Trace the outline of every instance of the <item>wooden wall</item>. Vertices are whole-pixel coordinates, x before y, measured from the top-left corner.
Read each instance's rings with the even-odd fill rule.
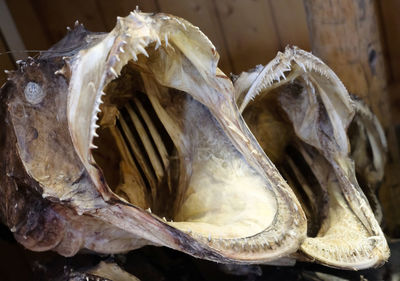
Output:
[[[141,10],[147,12],[164,12],[183,17],[199,27],[212,41],[220,54],[220,68],[227,73],[239,73],[253,67],[258,64],[265,64],[275,56],[277,51],[282,50],[288,44],[295,45],[310,51],[310,43],[304,6],[302,0],[83,0],[5,0],[13,17],[26,48],[30,50],[46,50],[65,35],[67,26],[73,26],[76,20],[82,23],[91,31],[110,31],[115,24],[116,16],[125,16],[138,5]],[[382,27],[383,40],[387,57],[387,67],[393,103],[396,107],[393,111],[396,117],[396,122],[400,124],[400,88],[400,16],[400,0],[374,0],[379,4]],[[7,69],[12,68],[13,64],[8,55],[3,53],[8,49],[0,39],[0,70]],[[4,83],[4,72],[0,71],[0,84]]]
[[[59,40],[65,35],[67,26],[73,26],[76,19],[83,23],[91,31],[110,31],[115,24],[116,16],[126,16],[138,5],[141,10],[147,12],[157,12],[161,11],[183,17],[199,27],[211,40],[215,44],[220,55],[220,66],[226,73],[233,72],[237,73],[253,67],[257,64],[264,64],[274,57],[277,51],[283,49],[288,43],[309,50],[309,40],[304,7],[301,0],[189,0],[122,0],[116,1],[100,0],[8,0],[6,2],[15,21],[27,49],[46,49]]]

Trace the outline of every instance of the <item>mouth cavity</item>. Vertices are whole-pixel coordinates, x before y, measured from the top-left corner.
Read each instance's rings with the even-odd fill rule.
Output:
[[[106,85],[97,123],[99,127],[97,131],[98,137],[94,138],[94,145],[99,148],[92,150],[95,161],[100,167],[111,190],[122,199],[137,207],[152,213],[157,218],[195,237],[202,237],[208,240],[245,238],[262,232],[272,224],[277,210],[277,205],[273,192],[269,190],[262,177],[250,167],[242,156],[232,144],[208,109],[185,92],[160,85],[149,73],[145,73],[140,66],[145,57],[141,55],[136,63],[133,58],[122,68],[120,76]]]

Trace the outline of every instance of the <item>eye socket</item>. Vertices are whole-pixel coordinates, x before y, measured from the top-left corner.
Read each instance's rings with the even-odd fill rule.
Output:
[[[40,85],[34,82],[28,82],[24,90],[25,97],[28,102],[35,105],[41,103],[44,97],[45,97],[45,93]]]

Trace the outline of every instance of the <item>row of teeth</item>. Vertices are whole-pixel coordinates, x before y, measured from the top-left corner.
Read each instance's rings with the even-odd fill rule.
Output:
[[[133,49],[128,45],[128,41],[131,35],[127,33],[123,37],[127,40],[122,40],[120,46],[118,46],[118,52],[111,58],[114,58],[114,67],[112,64],[109,68],[108,72],[110,76],[114,79],[118,77],[121,70],[123,66],[131,59],[136,62],[138,59],[138,55],[142,54],[147,57],[150,57],[146,50],[147,44],[144,38],[140,38],[136,44],[130,44],[134,45]],[[100,107],[103,102],[102,97],[106,94],[102,90],[101,93],[97,98],[94,106],[94,110],[92,120],[90,142],[89,149],[95,149],[99,148],[95,145],[93,143],[94,138],[99,136],[95,131],[100,127],[97,123],[99,118],[98,115],[101,111]],[[163,39],[165,43],[165,48],[169,48],[173,50],[173,47],[169,44],[168,39],[168,35],[166,32]],[[155,40],[156,43],[155,46],[156,51],[161,45],[162,47],[162,42],[158,36],[157,36]],[[90,82],[90,86],[95,90],[94,83]],[[115,64],[118,62],[119,69],[116,69]]]
[[[337,261],[348,262],[360,262],[359,258],[365,257],[368,258],[373,257],[372,252],[374,248],[373,246],[367,247],[363,246],[355,248],[350,246],[343,250],[343,246],[329,246],[324,243],[325,248],[321,248],[321,245],[317,243],[310,243],[310,240],[306,240],[302,247],[306,253],[311,251],[307,249],[310,248],[321,253],[323,257],[328,258],[333,258]]]
[[[251,238],[233,238],[235,239],[227,238],[215,238],[210,234],[206,237],[198,233],[196,233],[191,230],[184,230],[184,232],[197,240],[209,245],[217,247],[230,248],[235,250],[248,251],[260,251],[268,249],[273,249],[278,247],[288,237],[294,238],[297,236],[296,231],[292,230],[287,231],[280,235],[273,235],[273,237],[263,237],[263,233]],[[173,220],[168,221],[164,216],[162,220],[167,223],[173,223]],[[146,211],[151,214],[153,213],[149,207]],[[156,218],[160,219],[158,216],[154,215]]]
[[[291,71],[291,62],[294,61],[304,72],[313,71],[318,73],[328,79],[331,79],[332,71],[318,58],[314,56],[307,52],[300,50],[296,49],[286,53],[278,53],[278,57],[270,63],[270,69],[274,69],[267,72],[255,89],[246,99],[249,100],[254,100],[254,98],[264,90],[273,84],[275,81],[279,83],[282,79],[286,81],[286,77],[283,72]],[[304,56],[307,59],[303,59]],[[336,80],[340,81],[339,79]]]

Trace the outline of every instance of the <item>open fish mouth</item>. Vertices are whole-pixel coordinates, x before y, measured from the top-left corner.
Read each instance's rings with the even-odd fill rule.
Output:
[[[69,257],[84,249],[100,253],[122,253],[147,245],[166,246],[200,258],[227,263],[257,263],[292,264],[296,259],[319,262],[329,266],[350,269],[359,269],[378,265],[388,258],[389,252],[385,238],[368,201],[375,202],[374,212],[379,217],[380,211],[374,192],[382,179],[385,160],[386,140],[378,121],[361,102],[351,99],[341,82],[329,68],[309,53],[290,47],[265,67],[259,67],[238,77],[234,84],[217,67],[219,55],[207,37],[187,21],[167,14],[148,14],[135,11],[125,18],[118,18],[116,26],[110,33],[90,33],[79,25],[62,40],[38,58],[20,62],[20,68],[11,74],[0,95],[0,124],[5,133],[0,138],[0,170],[0,218],[9,226],[17,240],[27,248],[36,251],[52,250]],[[366,185],[360,188],[357,179]]]
[[[368,192],[370,186],[375,186],[382,178],[386,141],[381,127],[376,118],[363,103],[356,99],[351,99],[342,83],[332,71],[316,57],[295,47],[287,48],[265,67],[260,66],[238,77],[235,83],[237,101],[246,122],[267,154],[287,180],[299,199],[306,214],[308,223],[308,236],[300,247],[301,252],[308,258],[332,267],[358,269],[379,265],[389,257],[389,251],[385,238],[367,199],[357,181],[356,172],[364,185],[363,189]],[[353,149],[351,153],[347,131],[349,127]],[[377,202],[373,190],[369,197],[373,204]],[[379,202],[375,209],[379,219]]]
[[[142,211],[146,211],[158,224],[167,225],[218,252],[229,259],[253,262],[275,260],[296,251],[305,234],[305,217],[296,198],[259,146],[243,122],[235,104],[232,83],[217,67],[218,55],[210,41],[196,28],[182,19],[162,14],[154,15],[133,12],[127,18],[119,18],[114,30],[101,38],[90,48],[82,50],[68,62],[71,74],[69,88],[67,114],[69,127],[75,149],[102,196],[107,201],[116,199]]]

